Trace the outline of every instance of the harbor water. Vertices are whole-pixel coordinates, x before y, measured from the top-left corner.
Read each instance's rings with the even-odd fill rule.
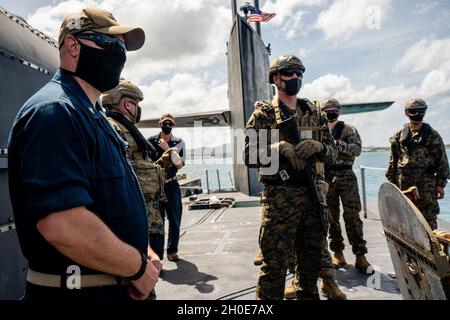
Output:
[[[206,177],[208,171],[208,181],[210,190],[218,190],[220,180],[220,189],[232,188],[234,184],[233,177],[233,173],[232,158],[212,158],[195,159],[187,161],[186,166],[181,170],[189,176],[200,176],[203,189],[207,188]],[[354,167],[355,172],[358,178],[360,194],[361,194],[361,166],[373,168],[387,168],[389,157],[389,151],[377,151],[375,152],[364,152],[356,159]],[[385,170],[365,169],[366,192],[367,198],[377,198],[379,188],[382,183],[388,181],[385,177]],[[446,188],[446,194],[443,200],[439,200],[440,210],[440,218],[450,222],[450,189]],[[447,156],[450,156],[448,148],[447,150]]]

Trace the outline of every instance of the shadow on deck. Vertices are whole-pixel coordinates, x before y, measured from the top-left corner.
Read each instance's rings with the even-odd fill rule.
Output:
[[[237,299],[255,299],[255,290],[260,268],[253,265],[253,258],[259,250],[257,241],[260,223],[260,207],[227,208],[223,209],[189,211],[186,206],[183,212],[182,233],[179,249],[180,261],[174,262],[163,260],[164,265],[163,270],[156,288],[158,299],[163,300],[167,299],[176,300],[180,299],[193,300]],[[390,257],[377,210],[376,199],[368,199],[369,211],[368,219],[363,219],[364,225],[364,235],[367,242],[368,250],[367,258],[377,272],[373,275],[362,274],[351,265],[355,258],[347,241],[344,253],[349,264],[344,268],[337,270],[336,279],[340,287],[350,300],[396,300],[401,298]],[[225,194],[214,194],[218,197],[233,197],[237,200],[258,200],[239,193],[227,193]],[[287,284],[293,276],[287,275]]]

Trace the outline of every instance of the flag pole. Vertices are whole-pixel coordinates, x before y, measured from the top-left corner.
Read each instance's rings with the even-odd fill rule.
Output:
[[[236,0],[231,0],[232,14],[232,16],[233,22],[237,13],[237,5]]]
[[[257,34],[261,37],[261,30],[260,23],[258,22],[256,22],[256,30]],[[254,7],[259,10],[259,0],[254,0]]]

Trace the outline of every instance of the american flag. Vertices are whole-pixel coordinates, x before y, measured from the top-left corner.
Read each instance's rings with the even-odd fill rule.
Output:
[[[260,11],[259,12],[252,12],[249,16],[248,22],[266,22],[272,19],[276,14],[277,13],[268,13]]]
[[[250,3],[246,2],[245,4],[240,7],[240,11],[242,11],[245,15],[249,14],[248,17],[248,22],[255,22],[259,23],[262,22],[266,22],[272,19],[276,14],[277,13],[269,13],[263,12],[260,10],[251,5]]]

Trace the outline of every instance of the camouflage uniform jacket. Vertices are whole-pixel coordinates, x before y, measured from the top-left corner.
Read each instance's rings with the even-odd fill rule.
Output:
[[[359,134],[356,128],[352,125],[346,124],[342,121],[338,121],[332,130],[333,137],[334,137],[338,154],[337,158],[334,162],[330,167],[335,166],[352,166],[356,157],[358,157],[361,153],[362,146],[362,142]],[[328,164],[326,166],[328,169]]]
[[[141,160],[150,161],[150,160],[147,156],[142,154],[139,150],[138,146],[134,139],[128,130],[122,125],[114,119],[110,117],[108,117],[108,119],[110,123],[120,137],[128,144],[127,153],[127,157],[132,163],[137,160]]]
[[[257,101],[255,104],[255,109],[248,121],[245,129],[246,137],[245,145],[244,149],[245,163],[249,168],[260,168],[269,166],[271,164],[262,164],[258,155],[256,163],[250,163],[250,153],[256,152],[259,154],[260,148],[266,148],[268,156],[270,157],[271,133],[271,129],[277,129],[277,125],[274,105],[274,101],[278,101],[281,108],[282,102],[276,98],[272,101]],[[297,124],[302,138],[313,138],[314,140],[321,141],[324,147],[324,151],[320,155],[316,157],[316,162],[332,162],[336,159],[337,153],[331,132],[328,127],[326,113],[321,113],[317,107],[307,99],[298,99],[297,109],[293,111],[286,107],[284,108],[289,114],[289,116],[296,116]],[[284,130],[279,130],[279,140],[288,142],[295,145],[295,138],[290,134]],[[251,129],[255,130],[257,137],[257,151],[252,149],[249,137],[249,132]],[[286,167],[290,167],[289,161],[280,155],[280,170]],[[260,141],[259,131],[262,129],[268,130],[267,141]],[[273,179],[278,179],[278,174],[270,176],[260,175],[260,180],[263,182]],[[324,176],[316,170],[316,177],[320,180],[324,180]],[[282,115],[282,121],[287,117]]]
[[[165,196],[164,191],[164,185],[165,175],[164,168],[159,164],[163,157],[155,163],[151,161],[149,157],[141,152],[135,140],[128,130],[121,124],[115,120],[109,117],[108,119],[112,126],[122,139],[128,143],[127,156],[131,163],[138,179],[140,186],[145,198],[149,215],[149,232],[152,234],[164,234],[164,225],[161,217],[159,213],[159,201],[164,200]],[[167,158],[163,160],[167,163]]]
[[[447,183],[447,179],[450,178],[449,165],[443,141],[440,135],[428,124],[424,123],[421,129],[417,132],[412,132],[407,124],[390,138],[391,148],[391,154],[389,162],[389,166],[386,175],[387,179],[394,184],[399,185],[399,180],[402,176],[413,177],[417,177],[417,181],[425,179],[435,179],[435,185],[445,187]]]

